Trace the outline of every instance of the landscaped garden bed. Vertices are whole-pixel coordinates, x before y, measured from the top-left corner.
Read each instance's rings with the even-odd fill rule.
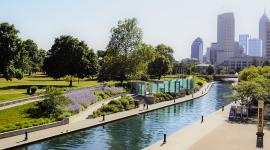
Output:
[[[119,99],[113,100],[108,103],[109,104],[104,105],[100,108],[97,110],[93,112],[93,117],[96,118],[94,117],[99,117],[103,115],[107,115],[119,112],[126,111],[132,109],[136,108],[135,107],[135,104],[133,99],[130,97],[129,97],[124,96]]]

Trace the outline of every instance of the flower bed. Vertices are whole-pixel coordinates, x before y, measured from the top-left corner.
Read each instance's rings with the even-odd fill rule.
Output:
[[[94,103],[103,99],[105,99],[118,94],[124,93],[126,91],[121,87],[103,87],[105,88],[90,91],[89,89],[83,89],[79,91],[71,91],[66,93],[66,96],[71,100],[73,104],[67,107],[68,110],[72,112],[77,113],[81,110],[85,109],[86,108],[90,105]]]
[[[94,118],[97,117],[104,115],[106,115],[119,112],[129,110],[135,108],[135,104],[134,101],[131,97],[127,97],[125,96],[121,98],[116,100],[113,100],[107,104],[102,106],[102,107],[97,110],[93,112],[93,116]]]

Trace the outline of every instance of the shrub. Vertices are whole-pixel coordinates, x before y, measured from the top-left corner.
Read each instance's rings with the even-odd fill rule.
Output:
[[[103,114],[107,114],[116,113],[121,111],[128,110],[134,108],[135,104],[133,100],[134,99],[132,99],[128,97],[122,97],[122,98],[115,100],[113,100],[107,104],[102,106],[102,107],[97,110],[93,112],[93,117],[98,117],[102,115]]]
[[[203,86],[203,83],[199,81],[198,83],[197,81],[197,85],[202,86]]]
[[[30,89],[31,94],[35,94],[38,89],[38,87],[36,86],[31,86]]]

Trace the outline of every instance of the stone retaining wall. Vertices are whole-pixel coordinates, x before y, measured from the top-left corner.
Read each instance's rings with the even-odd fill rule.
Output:
[[[48,124],[36,126],[28,128],[16,130],[15,131],[11,131],[2,133],[0,133],[0,139],[5,138],[6,138],[19,135],[24,134],[25,134],[26,130],[28,133],[40,130],[42,130],[50,128],[59,126],[68,124],[69,123],[69,119],[67,118],[65,119],[64,119],[61,121],[56,122]]]

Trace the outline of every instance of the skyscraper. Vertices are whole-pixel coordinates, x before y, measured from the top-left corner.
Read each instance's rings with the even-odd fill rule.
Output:
[[[217,32],[217,42],[218,46],[217,57],[217,65],[221,64],[225,61],[234,56],[235,40],[235,25],[234,14],[232,13],[226,13],[218,15]]]
[[[246,55],[247,55],[248,51],[248,41],[250,36],[247,34],[240,34],[239,37],[239,43],[243,48],[243,54]]]
[[[249,38],[248,44],[249,42],[248,47],[248,56],[257,56],[261,57],[262,55],[262,40],[254,38],[250,39]]]
[[[267,16],[265,12],[264,13],[260,19],[259,24],[259,39],[263,40],[262,41],[262,56],[265,57],[266,57],[266,33],[267,35],[266,30],[267,22],[269,22],[269,18]]]
[[[194,58],[197,59],[202,63],[203,61],[203,43],[202,39],[198,37],[198,38],[195,39],[192,44],[191,49],[191,58],[194,59]]]
[[[210,54],[211,48],[209,46],[206,51],[206,55],[205,53],[206,57],[206,62],[210,63]]]
[[[266,25],[266,29],[265,44],[265,56],[264,56],[269,62],[270,58],[270,22],[267,22]]]

